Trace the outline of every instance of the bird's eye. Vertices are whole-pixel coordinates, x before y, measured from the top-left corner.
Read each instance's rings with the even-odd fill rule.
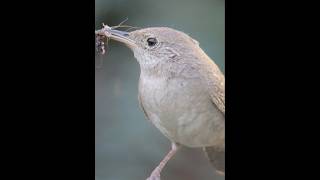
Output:
[[[147,40],[148,46],[152,47],[153,46],[157,44],[157,39],[155,38],[148,38]]]

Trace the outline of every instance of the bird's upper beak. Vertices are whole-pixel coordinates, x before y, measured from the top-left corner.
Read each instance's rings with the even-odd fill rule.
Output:
[[[135,47],[136,45],[134,41],[129,37],[129,32],[117,30],[113,29],[108,26],[103,27],[105,28],[95,31],[96,36],[97,35],[101,35],[112,39],[123,43],[131,48]]]

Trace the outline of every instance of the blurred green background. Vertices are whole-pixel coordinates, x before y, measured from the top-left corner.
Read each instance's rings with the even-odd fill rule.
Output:
[[[120,43],[113,41],[109,41],[106,55],[102,56],[96,54],[95,87],[95,122],[95,149],[96,180],[145,180],[170,149],[170,142],[149,122],[145,118],[139,107],[137,96],[138,92],[139,66],[130,50]],[[95,0],[95,28],[100,29],[104,23],[110,26],[116,25],[127,18],[130,18],[125,24],[133,26],[144,27],[167,26],[185,32],[198,41],[203,50],[213,59],[224,72],[225,54],[224,50],[225,42],[225,4],[224,0],[134,0]],[[182,148],[169,162],[162,173],[162,180],[220,180],[225,179],[214,172],[201,149]]]

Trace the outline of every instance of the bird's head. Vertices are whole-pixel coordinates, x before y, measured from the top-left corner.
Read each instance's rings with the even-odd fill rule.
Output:
[[[196,51],[200,48],[198,42],[186,34],[180,31],[165,27],[151,27],[137,30],[129,32],[121,31],[110,28],[104,30],[102,34],[112,39],[123,43],[131,49],[134,53],[134,55],[140,64],[141,67],[154,67],[160,63],[164,63],[186,59],[189,57],[194,56]]]

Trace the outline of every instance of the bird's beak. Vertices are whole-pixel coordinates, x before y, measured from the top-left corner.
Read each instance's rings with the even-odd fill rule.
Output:
[[[129,37],[129,32],[122,31],[113,29],[108,26],[103,27],[105,28],[95,31],[96,36],[97,35],[101,35],[112,39],[123,43],[131,48],[135,47],[136,45],[134,41]]]

